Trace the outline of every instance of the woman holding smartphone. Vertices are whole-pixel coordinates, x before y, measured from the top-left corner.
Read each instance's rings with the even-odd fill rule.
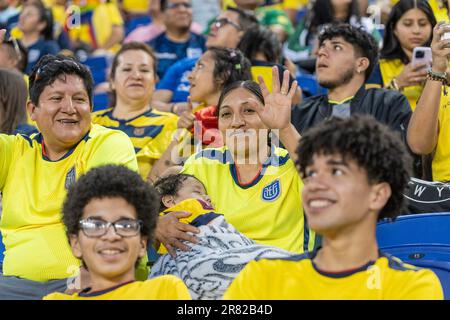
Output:
[[[430,6],[426,0],[401,0],[393,7],[386,25],[386,29],[384,37],[383,46],[381,50],[379,65],[375,67],[371,76],[367,81],[367,86],[372,87],[383,87],[394,90],[401,91],[408,99],[413,110],[421,94],[427,73],[427,65],[431,65],[431,62],[426,62],[422,57],[420,62],[416,63],[413,58],[414,47],[429,47],[432,39],[432,30],[436,24],[436,20]]]

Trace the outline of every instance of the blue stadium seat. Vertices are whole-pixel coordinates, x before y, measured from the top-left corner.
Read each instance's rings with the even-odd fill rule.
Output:
[[[303,96],[306,97],[313,96],[326,93],[326,89],[322,87],[318,84],[315,76],[314,75],[306,74],[302,74],[296,77],[296,79],[303,92]]]
[[[0,274],[2,271],[2,265],[4,257],[4,252],[5,248],[3,243],[2,240],[2,236],[0,232]]]
[[[156,262],[160,256],[157,252],[153,247],[154,246],[150,245],[148,247],[147,253],[148,257],[148,261],[149,265],[153,265]]]
[[[378,224],[377,231],[377,237],[380,250],[391,254],[399,258],[405,262],[420,267],[432,269],[440,279],[444,290],[444,297],[450,301],[450,213],[434,213],[430,214],[420,214],[404,216],[399,217],[395,222],[382,221]]]
[[[93,112],[106,109],[109,107],[108,102],[109,102],[109,98],[107,93],[98,93],[100,94],[95,94],[93,97]]]
[[[90,70],[93,76],[94,81],[95,85],[106,81],[107,79],[107,75],[108,69],[110,62],[108,57],[106,56],[91,56],[93,57],[89,57],[84,61],[81,62],[86,65]]]

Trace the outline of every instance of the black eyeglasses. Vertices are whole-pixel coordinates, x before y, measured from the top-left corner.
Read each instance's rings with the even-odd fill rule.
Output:
[[[116,234],[122,237],[132,237],[138,235],[140,231],[142,226],[142,220],[126,219],[121,219],[114,222],[109,222],[99,219],[89,219],[81,220],[80,219],[79,224],[80,228],[85,236],[95,238],[104,236],[112,225]]]
[[[166,9],[175,9],[181,7],[185,7],[183,8],[188,9],[192,8],[192,5],[190,3],[171,3],[166,5]]]
[[[222,18],[220,19],[216,19],[213,24],[217,29],[219,29],[224,26],[228,24],[234,27],[238,30],[241,31],[242,29],[243,28],[234,22],[226,18]]]

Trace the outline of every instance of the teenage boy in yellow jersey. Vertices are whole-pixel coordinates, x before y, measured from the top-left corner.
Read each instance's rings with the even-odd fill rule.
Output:
[[[67,232],[74,256],[82,260],[83,265],[89,270],[90,280],[90,286],[78,293],[71,295],[59,293],[54,293],[45,297],[46,300],[85,300],[164,299],[191,299],[188,290],[182,280],[174,276],[168,275],[157,277],[143,282],[135,280],[135,271],[140,259],[146,255],[147,249],[147,244],[152,242],[159,206],[159,196],[151,185],[143,181],[138,174],[123,166],[109,165],[93,169],[83,176],[79,180],[70,190],[63,208],[63,219]]]
[[[80,262],[73,256],[66,240],[65,231],[61,219],[61,208],[67,190],[79,176],[93,167],[105,164],[121,164],[137,171],[137,162],[133,146],[126,134],[91,124],[92,96],[93,81],[89,69],[69,57],[47,55],[38,62],[30,77],[28,112],[31,119],[35,121],[40,132],[31,136],[15,135],[0,135],[0,191],[3,196],[3,211],[0,223],[0,228],[6,249],[3,265],[3,273],[0,277],[0,299],[40,299],[51,291],[64,291],[66,286],[66,278],[73,276]]]
[[[419,154],[433,154],[432,169],[432,180],[437,181],[450,182],[450,117],[449,96],[445,95],[446,91],[444,91],[444,99],[441,98],[441,93],[443,89],[443,83],[447,84],[448,74],[448,63],[450,55],[450,40],[440,40],[443,34],[450,32],[450,27],[441,28],[442,21],[435,26],[433,33],[433,37],[431,46],[433,59],[431,72],[429,74],[421,96],[412,117],[408,128],[407,137],[408,144],[413,151]],[[449,91],[448,86],[445,90]]]
[[[297,153],[298,159],[296,163],[304,182],[302,197],[305,211],[310,227],[322,236],[322,246],[318,250],[286,259],[261,260],[250,263],[236,278],[224,295],[224,299],[443,299],[442,287],[438,278],[432,271],[404,264],[398,259],[379,251],[376,239],[376,229],[377,221],[384,218],[395,218],[404,202],[403,192],[408,183],[411,161],[405,147],[398,137],[385,126],[366,116],[359,116],[348,119],[333,119],[309,131],[301,138]]]

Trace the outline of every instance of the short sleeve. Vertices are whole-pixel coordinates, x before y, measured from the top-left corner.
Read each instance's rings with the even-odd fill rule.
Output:
[[[246,266],[236,277],[226,291],[223,296],[223,300],[257,300],[258,296],[257,292],[264,292],[265,277],[261,276],[258,271],[258,266],[259,262],[251,261]]]
[[[396,292],[392,292],[393,299],[404,300],[443,300],[443,291],[441,283],[438,277],[430,270],[424,269],[419,271],[415,271],[415,279],[410,279],[402,286],[397,286],[395,289]],[[386,297],[389,299],[392,297]]]
[[[9,170],[9,168],[12,162],[14,149],[15,140],[15,136],[11,135],[0,134],[0,191],[2,191],[4,187]]]
[[[115,3],[109,3],[108,6],[108,12],[111,24],[111,25],[115,25],[122,26],[124,23],[121,15],[120,12]]]
[[[89,159],[87,165],[87,170],[91,169],[91,168],[109,164],[123,165],[136,172],[138,172],[138,166],[135,151],[130,138],[124,133],[120,131],[111,130],[111,132],[100,139],[97,143],[98,144]]]

